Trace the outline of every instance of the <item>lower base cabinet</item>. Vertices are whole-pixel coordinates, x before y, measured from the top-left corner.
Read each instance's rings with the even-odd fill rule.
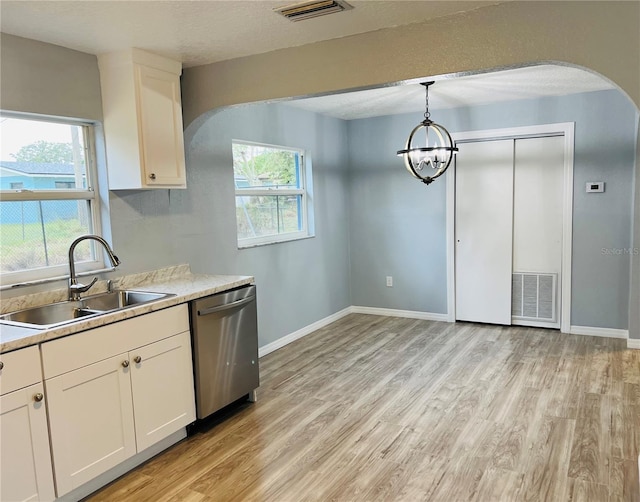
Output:
[[[43,345],[43,361],[48,402],[51,445],[58,497],[66,494],[195,421],[195,409],[190,335],[187,308],[175,307],[129,320],[75,335]],[[91,364],[79,367],[78,353],[92,356]],[[109,358],[100,358],[102,350],[112,352]],[[48,377],[47,371],[58,375]]]
[[[190,333],[186,332],[140,348],[131,354],[131,382],[135,412],[135,434],[138,453],[194,421],[195,419],[191,341]]]
[[[136,454],[133,408],[129,369],[121,365],[129,359],[126,353],[50,379],[46,381],[48,398],[52,448],[58,496],[67,493]]]
[[[0,396],[0,501],[41,501],[55,499],[44,396],[44,390],[42,382],[22,389]]]

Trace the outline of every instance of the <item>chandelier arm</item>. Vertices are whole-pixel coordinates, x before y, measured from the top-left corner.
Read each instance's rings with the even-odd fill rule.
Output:
[[[403,154],[405,166],[411,175],[419,179],[424,179],[417,171],[414,166],[410,155],[411,147],[411,143],[415,134],[422,126],[422,124],[419,124],[415,127],[414,127],[409,136],[406,143],[405,150],[397,152],[399,154]]]

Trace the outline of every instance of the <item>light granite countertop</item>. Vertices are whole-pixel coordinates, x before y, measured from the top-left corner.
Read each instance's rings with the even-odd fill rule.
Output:
[[[0,324],[0,353],[14,350],[127,319],[187,302],[199,298],[245,285],[254,283],[254,276],[220,275],[206,275],[192,274],[187,264],[151,272],[126,276],[114,280],[114,289],[130,289],[153,292],[174,294],[174,296],[146,304],[135,306],[45,329],[35,329],[4,324]],[[66,289],[12,298],[2,302],[3,313],[45,304],[66,299]],[[107,281],[100,281],[90,292],[94,294],[106,291]]]

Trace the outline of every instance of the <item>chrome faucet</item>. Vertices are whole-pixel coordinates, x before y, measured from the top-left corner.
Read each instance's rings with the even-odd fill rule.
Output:
[[[87,286],[77,282],[74,259],[74,252],[77,245],[84,240],[95,240],[103,246],[110,260],[113,267],[117,267],[120,263],[120,261],[106,241],[102,237],[95,235],[83,235],[73,241],[69,248],[69,269],[70,273],[69,280],[69,300],[75,301],[80,300],[80,294],[87,291],[95,284],[98,279],[95,277]]]

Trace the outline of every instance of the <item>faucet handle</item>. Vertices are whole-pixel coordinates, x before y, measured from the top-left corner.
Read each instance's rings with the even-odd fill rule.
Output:
[[[71,285],[69,287],[70,291],[73,291],[78,293],[82,293],[87,291],[97,282],[98,278],[94,277],[92,281],[88,285],[84,285],[80,283]]]

